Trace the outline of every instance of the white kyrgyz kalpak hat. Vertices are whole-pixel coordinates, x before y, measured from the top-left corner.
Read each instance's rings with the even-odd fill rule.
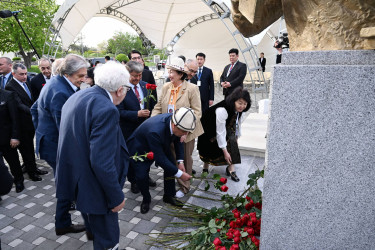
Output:
[[[180,129],[184,131],[192,132],[195,129],[196,125],[196,118],[194,112],[191,108],[187,108],[183,107],[174,112],[172,116],[172,122]]]
[[[173,58],[170,63],[170,64],[166,66],[168,67],[166,68],[171,69],[178,71],[186,73],[189,73],[185,71],[185,65],[184,61],[180,58],[176,57],[178,58]]]

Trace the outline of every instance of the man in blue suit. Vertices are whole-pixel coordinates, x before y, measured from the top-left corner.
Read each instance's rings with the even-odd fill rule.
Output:
[[[162,167],[164,171],[164,192],[163,201],[175,206],[182,206],[182,203],[174,198],[176,191],[174,177],[179,178],[184,181],[188,181],[191,177],[185,170],[183,163],[176,166],[176,159],[172,156],[171,149],[171,143],[174,143],[177,159],[183,159],[183,144],[180,142],[179,137],[186,135],[195,129],[196,119],[193,109],[187,108],[181,108],[174,113],[167,113],[158,115],[150,118],[140,125],[129,138],[127,142],[131,147],[129,150],[130,155],[134,156],[136,153],[143,154],[146,152],[153,152],[155,161],[158,166]],[[143,198],[141,205],[141,213],[147,213],[149,210],[151,199],[148,182],[148,173],[153,160],[146,159],[142,161],[131,160],[130,171],[134,171],[136,182],[142,194]]]
[[[58,144],[59,132],[61,117],[61,111],[63,106],[70,96],[80,89],[79,88],[84,79],[89,65],[83,57],[73,54],[69,54],[62,62],[60,66],[60,75],[53,77],[49,83],[43,87],[38,99],[31,108],[31,113],[33,117],[33,121],[36,132],[36,153],[40,155],[40,158],[45,160],[53,169],[56,175],[56,159]],[[69,200],[57,199],[55,222],[55,231],[57,235],[62,235],[68,233],[77,233],[85,230],[84,225],[72,225],[71,218],[69,211],[73,200]],[[87,238],[91,238],[89,234]]]
[[[214,83],[213,74],[211,69],[204,66],[203,66],[205,62],[206,56],[204,53],[199,53],[196,55],[196,59],[198,64],[198,71],[196,75],[191,79],[191,83],[195,84],[199,87],[201,100],[201,107],[202,113],[207,110],[209,106],[213,105],[214,99]]]
[[[148,90],[146,88],[146,82],[141,81],[142,75],[144,68],[142,64],[136,61],[130,61],[125,65],[130,74],[130,80],[129,80],[132,91],[128,92],[124,100],[117,106],[120,114],[120,125],[125,140],[127,140],[137,127],[150,117],[150,114],[157,101],[156,98],[156,90],[152,90],[151,94],[155,97],[155,100],[151,98],[149,100],[149,104],[147,104],[147,101],[143,101],[148,94]],[[134,177],[128,174],[128,179],[131,183],[131,191],[134,193],[139,193],[139,189],[135,183]],[[156,182],[149,178],[149,186],[154,187],[156,186]]]
[[[62,109],[57,157],[56,176],[56,195],[58,199],[76,200],[77,209],[81,212],[85,222],[86,230],[93,234],[94,249],[118,249],[120,231],[118,221],[118,213],[125,205],[124,195],[122,190],[128,169],[129,155],[119,124],[119,114],[116,107],[125,97],[128,87],[129,74],[123,65],[115,62],[111,61],[95,68],[95,86],[76,93],[67,100]]]

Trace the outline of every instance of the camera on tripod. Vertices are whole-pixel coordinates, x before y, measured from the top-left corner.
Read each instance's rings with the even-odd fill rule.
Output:
[[[289,42],[288,33],[280,33],[279,37],[276,38],[276,42],[275,42],[274,46],[277,50],[279,48],[286,49],[284,48],[289,48]]]

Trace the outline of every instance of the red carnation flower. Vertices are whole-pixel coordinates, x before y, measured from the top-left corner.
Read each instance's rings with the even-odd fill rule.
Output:
[[[249,203],[248,202],[245,206],[246,211],[247,210],[250,210],[252,207],[253,206]]]
[[[254,212],[250,213],[250,217],[253,218],[257,217],[256,216],[256,214],[257,213]]]
[[[148,154],[147,152],[147,157],[149,160],[153,160],[154,158],[154,153],[153,152],[149,152]]]
[[[250,235],[254,235],[255,232],[253,228],[249,228],[247,231],[248,234]]]
[[[228,188],[226,185],[222,185],[224,186],[221,186],[220,190],[223,192],[227,192]]]
[[[214,245],[216,246],[220,246],[222,243],[220,239],[221,238],[216,237],[213,242]]]
[[[151,89],[154,90],[157,88],[157,85],[153,84],[149,84],[151,85]]]
[[[148,83],[146,85],[146,89],[151,89],[151,85],[153,85]]]
[[[252,236],[251,239],[254,244],[257,240],[258,242],[258,239],[254,236]]]
[[[252,199],[248,196],[246,196],[246,200],[250,201]]]
[[[236,237],[240,237],[241,235],[241,234],[239,230],[235,230],[234,233],[235,238]]]
[[[233,244],[230,249],[231,250],[239,250],[239,245],[237,244]]]
[[[226,184],[227,182],[227,178],[223,177],[222,178],[221,176],[220,181],[222,184]]]
[[[257,223],[257,219],[254,217],[252,217],[251,220],[252,223],[255,224]]]
[[[233,239],[233,233],[229,232],[227,232],[226,235],[228,239]]]
[[[240,212],[236,212],[235,214],[234,212],[234,217],[236,218],[240,218],[241,215]]]
[[[236,224],[235,221],[231,221],[230,224],[231,229],[232,228],[236,228]]]
[[[241,238],[240,237],[236,237],[232,240],[235,241],[233,242],[237,244],[241,242]]]

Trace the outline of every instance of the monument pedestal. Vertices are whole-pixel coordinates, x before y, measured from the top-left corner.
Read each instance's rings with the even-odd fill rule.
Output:
[[[375,63],[375,51],[369,50],[348,51],[289,52],[282,55],[283,64],[275,66],[271,94],[271,102],[269,128],[267,140],[266,165],[264,187],[261,238],[261,249],[375,249]]]

